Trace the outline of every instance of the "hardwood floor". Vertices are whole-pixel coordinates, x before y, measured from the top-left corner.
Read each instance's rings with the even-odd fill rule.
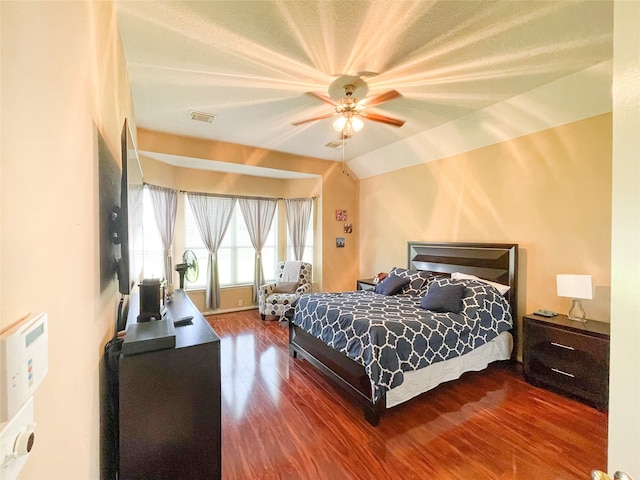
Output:
[[[592,469],[606,470],[607,415],[581,403],[529,385],[524,381],[519,367],[509,363],[492,364],[486,371],[466,374],[459,380],[446,384],[385,412],[377,428],[366,423],[361,409],[348,394],[328,380],[304,360],[290,358],[288,354],[288,332],[276,322],[262,322],[256,309],[243,312],[208,316],[208,320],[221,338],[222,412],[222,466],[224,479],[495,479],[587,480]]]

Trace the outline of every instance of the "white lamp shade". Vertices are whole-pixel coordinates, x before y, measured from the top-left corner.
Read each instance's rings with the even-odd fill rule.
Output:
[[[593,299],[592,275],[565,274],[557,274],[557,296],[568,297],[576,299]]]

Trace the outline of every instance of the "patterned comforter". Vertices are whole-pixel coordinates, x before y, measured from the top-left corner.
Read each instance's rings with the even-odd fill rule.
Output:
[[[473,280],[455,280],[440,277],[432,282],[441,285],[464,283],[463,310],[459,313],[438,313],[421,308],[420,304],[422,296],[417,294],[404,294],[387,296],[368,291],[306,294],[301,296],[296,303],[292,322],[328,345],[364,366],[372,384],[374,401],[390,389],[402,384],[404,377],[403,372],[416,370],[431,364],[465,354],[495,338],[501,332],[511,329],[512,321],[509,304],[496,289],[487,284]]]

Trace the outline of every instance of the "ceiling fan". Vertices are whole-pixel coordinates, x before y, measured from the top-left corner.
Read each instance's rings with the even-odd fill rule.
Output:
[[[336,130],[342,133],[342,138],[348,138],[361,129],[363,124],[359,117],[397,127],[403,126],[406,121],[379,114],[368,112],[365,109],[402,97],[398,91],[392,90],[367,98],[368,84],[358,76],[342,75],[332,82],[328,89],[329,97],[313,92],[305,93],[333,106],[335,111],[321,116],[310,118],[292,123],[295,126],[332,117],[338,117],[333,125]]]

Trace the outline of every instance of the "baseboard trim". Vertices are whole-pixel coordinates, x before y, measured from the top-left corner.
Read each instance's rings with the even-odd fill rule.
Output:
[[[227,309],[221,310],[221,309],[209,311],[205,311],[201,312],[203,316],[204,315],[212,315],[230,313],[234,312],[245,311],[254,309],[258,309],[258,305],[250,305],[252,306],[247,306]]]

